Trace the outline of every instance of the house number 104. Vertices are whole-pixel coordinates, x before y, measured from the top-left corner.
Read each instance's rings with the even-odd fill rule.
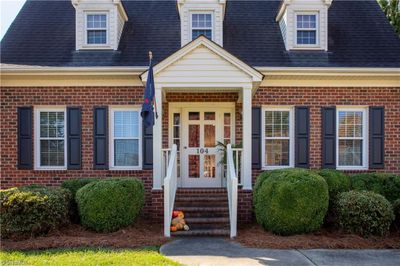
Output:
[[[206,148],[207,149],[202,148],[198,148],[200,149],[197,149],[197,154],[201,154],[205,153],[208,154],[208,149]]]

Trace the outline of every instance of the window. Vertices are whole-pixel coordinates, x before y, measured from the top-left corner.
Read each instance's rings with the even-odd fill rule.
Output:
[[[35,122],[36,120],[35,133],[36,138],[35,145],[35,152],[36,169],[65,169],[66,165],[66,121],[65,108],[47,108],[45,109],[36,109]]]
[[[210,13],[195,13],[191,15],[191,24],[192,40],[196,38],[201,35],[203,35],[209,39],[212,39],[213,34],[212,29],[212,14]]]
[[[86,18],[87,18],[86,22],[87,38],[87,44],[98,45],[108,44],[107,43],[107,15],[105,14],[88,14]]]
[[[317,14],[297,14],[296,17],[296,41],[297,45],[306,45],[304,46],[311,45],[317,45]]]
[[[362,169],[367,167],[367,128],[366,124],[367,122],[366,109],[360,108],[347,108],[349,109],[337,108],[337,168],[342,169]]]
[[[293,153],[294,147],[292,122],[293,118],[292,112],[292,108],[270,108],[264,109],[263,116],[263,149],[264,147],[263,158],[265,168],[276,168],[293,167]]]
[[[180,137],[181,119],[181,114],[179,113],[173,113],[173,143],[177,145],[177,177],[180,177]]]
[[[113,169],[131,170],[140,169],[141,167],[141,121],[139,111],[138,109],[128,108],[115,108],[111,110],[111,124],[110,159],[110,164]]]

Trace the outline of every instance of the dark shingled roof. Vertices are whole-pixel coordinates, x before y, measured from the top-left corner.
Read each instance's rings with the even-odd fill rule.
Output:
[[[400,67],[400,39],[395,33],[375,0],[356,1],[344,0],[334,0],[329,10],[329,51],[286,51],[278,24],[275,19],[281,1],[250,1],[228,0],[224,24],[224,48],[231,53],[250,65],[255,66],[284,67]],[[122,0],[129,19],[125,26],[118,51],[75,51],[75,11],[70,0],[64,1],[56,0],[48,1],[28,0],[11,26],[1,42],[1,63],[9,64],[45,66],[146,66],[148,62],[147,51],[152,50],[156,61],[160,61],[180,48],[180,22],[175,0],[151,1]]]

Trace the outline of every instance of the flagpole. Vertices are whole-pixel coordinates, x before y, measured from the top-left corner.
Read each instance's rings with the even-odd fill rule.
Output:
[[[155,114],[156,119],[158,118],[158,114],[157,107],[156,98],[154,94],[153,100],[154,104]],[[153,55],[151,51],[149,51],[149,56],[150,64],[151,66],[152,62]]]

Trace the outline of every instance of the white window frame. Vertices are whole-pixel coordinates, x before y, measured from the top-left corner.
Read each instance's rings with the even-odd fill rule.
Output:
[[[320,28],[319,17],[319,12],[317,11],[295,11],[294,14],[294,25],[295,29],[294,34],[294,43],[295,48],[319,48],[320,46],[320,33],[319,26]],[[314,28],[298,28],[297,25],[297,16],[300,15],[315,15],[316,17],[316,26],[314,30]],[[316,34],[316,43],[314,44],[298,44],[297,39],[298,31],[314,31],[315,29]]]
[[[34,148],[34,160],[35,170],[67,170],[67,157],[68,153],[67,148],[67,114],[65,106],[42,106],[40,107],[35,107],[34,110]],[[41,141],[40,132],[40,112],[64,112],[64,166],[41,166],[40,155],[40,139]]]
[[[261,133],[262,139],[262,166],[263,170],[269,170],[289,168],[294,168],[294,157],[295,159],[294,152],[295,148],[294,127],[294,106],[262,106],[262,124],[261,122],[262,129],[262,135]],[[283,166],[278,165],[270,166],[266,164],[266,154],[265,144],[266,140],[265,127],[265,115],[266,111],[289,111],[289,165]],[[287,139],[287,137],[274,137],[273,139]]]
[[[136,106],[135,107],[129,106],[119,106],[115,107],[110,107],[109,126],[110,124],[109,130],[110,134],[109,149],[109,165],[110,165],[109,169],[112,170],[142,170],[142,120],[140,114],[140,107]],[[138,148],[139,155],[138,166],[115,166],[114,163],[114,139],[115,141],[114,134],[114,113],[117,111],[134,111],[138,112],[139,118],[139,134],[137,138],[139,143],[139,150]],[[129,139],[137,139],[135,138],[126,138]],[[122,138],[117,138],[120,139]]]
[[[368,151],[369,144],[368,139],[369,141],[368,130],[368,107],[361,106],[341,106],[336,108],[336,169],[341,170],[368,170],[368,159],[369,149]],[[340,166],[339,163],[339,111],[362,112],[363,116],[362,127],[362,137],[358,137],[346,138],[349,139],[360,139],[363,141],[362,148],[362,165],[360,166],[357,165],[353,166]],[[341,139],[347,139],[342,137]]]
[[[88,12],[84,12],[84,18],[85,16],[84,23],[85,23],[84,28],[85,28],[84,33],[85,34],[84,39],[85,40],[84,42],[86,47],[106,47],[110,46],[109,35],[109,17],[108,12],[102,11],[92,11]],[[106,32],[106,43],[102,44],[89,44],[88,41],[88,32],[89,30],[105,30]],[[88,15],[105,15],[106,17],[106,27],[104,28],[94,28],[96,29],[90,28],[90,29],[87,27],[87,23]]]
[[[189,40],[191,41],[193,40],[192,35],[193,37],[193,30],[211,30],[211,40],[214,40],[214,12],[212,11],[192,11],[189,13],[190,19],[190,30],[189,35],[190,33]],[[211,27],[193,27],[192,21],[194,13],[195,14],[210,14],[211,16]]]

